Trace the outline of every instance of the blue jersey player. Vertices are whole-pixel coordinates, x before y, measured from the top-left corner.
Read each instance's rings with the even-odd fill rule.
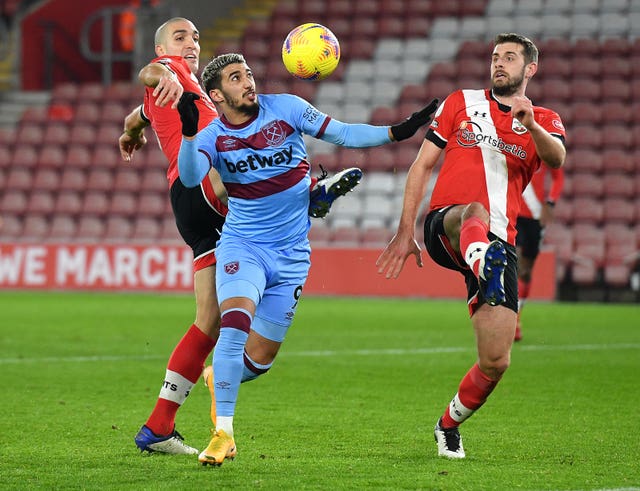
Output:
[[[209,445],[198,457],[202,464],[218,465],[236,455],[233,428],[233,419],[240,383],[256,378],[270,368],[294,316],[310,265],[310,246],[307,236],[310,226],[308,211],[310,174],[303,134],[346,147],[371,147],[409,138],[428,121],[438,105],[435,101],[397,125],[383,126],[344,123],[331,118],[300,98],[290,94],[257,94],[253,74],[241,54],[224,54],[213,59],[203,70],[202,81],[206,93],[212,99],[221,115],[198,133],[198,111],[194,100],[200,96],[186,92],[177,107],[182,121],[183,139],[178,160],[180,178],[186,187],[197,186],[212,167],[218,170],[228,194],[228,213],[216,251],[216,288],[221,311],[221,327],[213,358],[214,386],[217,415],[216,428]]]

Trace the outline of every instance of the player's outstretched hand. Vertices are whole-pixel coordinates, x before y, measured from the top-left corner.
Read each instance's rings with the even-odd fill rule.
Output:
[[[423,265],[421,253],[421,249],[414,237],[406,234],[397,233],[392,239],[376,261],[377,273],[385,275],[386,279],[397,279],[400,274],[407,259],[411,255],[415,255],[417,267],[422,267]]]
[[[190,137],[195,136],[198,130],[199,112],[195,102],[195,101],[201,98],[198,94],[192,92],[184,92],[179,101],[177,107],[182,124],[182,135]]]
[[[125,130],[119,138],[119,146],[122,158],[129,163],[132,160],[134,152],[144,146],[148,142],[142,131],[136,132],[128,132]]]
[[[439,101],[438,99],[433,99],[428,105],[418,112],[414,112],[412,115],[402,122],[390,127],[392,133],[395,141],[401,141],[412,137],[418,130],[422,126],[430,122],[432,116],[438,107]]]

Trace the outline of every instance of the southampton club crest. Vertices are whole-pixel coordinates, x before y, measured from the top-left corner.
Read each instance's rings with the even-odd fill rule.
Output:
[[[261,128],[261,132],[265,138],[266,142],[269,146],[277,146],[284,142],[286,136],[285,132],[281,126],[280,121],[273,121]]]
[[[528,131],[527,130],[518,119],[514,118],[512,120],[512,129],[515,133],[520,135],[525,133]]]

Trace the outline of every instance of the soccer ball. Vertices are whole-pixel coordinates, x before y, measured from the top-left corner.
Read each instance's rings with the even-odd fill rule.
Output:
[[[282,59],[287,70],[297,78],[304,80],[321,80],[329,76],[337,67],[340,57],[340,46],[337,38],[329,29],[322,25],[315,23],[307,23],[299,26],[290,31],[283,44],[282,51]]]

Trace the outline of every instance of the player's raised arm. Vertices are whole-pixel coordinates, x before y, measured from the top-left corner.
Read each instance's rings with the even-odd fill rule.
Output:
[[[204,154],[198,151],[198,145],[195,136],[198,130],[199,112],[195,102],[200,96],[191,92],[185,92],[181,98],[177,107],[182,124],[182,132],[183,138],[178,157],[178,166],[180,179],[186,187],[197,187],[208,173],[210,168],[210,162]]]
[[[165,107],[168,103],[172,102],[171,108],[177,108],[178,102],[184,91],[183,87],[175,74],[161,63],[150,63],[141,69],[139,73],[139,80],[145,85],[149,87],[154,87],[153,96],[156,97],[156,106]]]
[[[417,216],[422,201],[426,193],[427,186],[433,169],[442,150],[428,140],[424,140],[416,158],[409,170],[405,185],[403,205],[400,221],[396,233],[376,262],[379,274],[384,274],[387,279],[398,278],[408,257],[414,254],[418,266],[422,267],[421,249],[415,237],[415,228]]]
[[[134,110],[125,117],[123,133],[119,138],[119,146],[122,159],[128,162],[132,159],[134,151],[139,149],[147,143],[147,140],[144,134],[144,129],[150,124],[140,116],[141,106],[137,106]]]

